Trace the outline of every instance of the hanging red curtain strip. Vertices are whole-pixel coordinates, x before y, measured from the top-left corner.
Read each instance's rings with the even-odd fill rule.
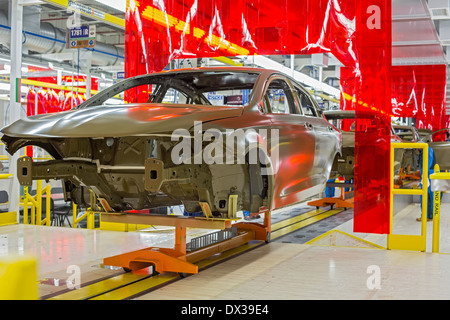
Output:
[[[373,233],[387,233],[389,229],[389,134],[391,110],[390,97],[391,47],[391,2],[386,0],[339,1],[333,0],[287,0],[280,3],[267,0],[229,0],[139,1],[129,0],[126,15],[126,62],[125,69],[127,77],[160,71],[173,59],[248,55],[279,55],[323,53],[331,53],[343,64],[347,73],[347,86],[343,86],[342,95],[353,107],[358,115],[363,111],[371,110],[379,124],[379,130],[356,134],[355,203],[355,231]],[[126,100],[132,102],[144,101],[150,88],[138,88],[127,95]]]

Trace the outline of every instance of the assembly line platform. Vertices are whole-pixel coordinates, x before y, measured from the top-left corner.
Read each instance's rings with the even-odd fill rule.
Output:
[[[296,216],[290,210],[273,214],[274,237],[270,243],[253,242],[229,255],[218,263],[218,256],[199,263],[199,273],[183,278],[176,274],[169,273],[153,276],[150,268],[126,273],[122,268],[103,266],[103,258],[152,246],[172,248],[174,244],[174,229],[169,227],[156,227],[151,230],[127,232],[24,225],[0,226],[0,256],[37,255],[40,299],[245,299],[350,299],[448,299],[450,295],[450,278],[446,275],[450,265],[450,217],[444,213],[450,211],[450,204],[442,203],[440,253],[431,253],[431,248],[424,252],[386,250],[386,235],[358,234],[352,232],[352,209],[339,212],[320,211],[314,210],[315,214],[299,209]],[[420,226],[416,219],[420,214],[420,205],[412,204],[393,216],[399,232],[419,232]],[[81,289],[66,289],[65,279],[69,277],[68,266],[76,266],[81,271]],[[214,230],[189,228],[186,235],[188,240]],[[334,227],[326,232],[325,221],[333,219]],[[373,281],[374,270],[379,270],[380,282]],[[296,230],[282,231],[294,224],[301,226]],[[431,221],[428,225],[428,233],[432,228]],[[427,245],[431,247],[431,235]],[[307,219],[314,223],[306,224]],[[316,237],[307,237],[312,233]]]

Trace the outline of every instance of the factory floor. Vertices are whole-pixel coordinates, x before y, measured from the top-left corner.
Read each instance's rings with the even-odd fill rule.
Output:
[[[340,239],[334,239],[334,243],[325,239],[307,244],[273,242],[190,277],[140,297],[139,299],[187,299],[194,297],[201,299],[279,299],[283,300],[300,299],[354,299],[358,300],[375,299],[450,299],[450,278],[448,274],[450,265],[450,204],[442,204],[441,213],[440,253],[431,253],[432,222],[427,222],[427,252],[418,252],[382,249],[376,245],[386,247],[386,236],[355,233],[351,231],[353,227],[351,219],[334,229],[344,231]],[[415,220],[420,214],[420,205],[412,204],[394,216],[393,224],[403,234],[420,234],[420,223]]]
[[[441,222],[440,253],[431,253],[432,222],[427,222],[427,252],[386,250],[386,235],[352,233],[352,211],[348,210],[298,231],[297,235],[286,236],[201,271],[197,274],[172,283],[136,298],[141,300],[154,299],[241,299],[278,299],[282,300],[305,299],[450,299],[450,279],[448,273],[450,263],[450,203],[443,203],[441,207]],[[49,295],[67,279],[69,266],[76,266],[80,268],[83,282],[91,282],[119,273],[117,269],[102,266],[102,258],[151,246],[173,247],[173,229],[162,227],[150,230],[131,232],[63,228],[17,224],[0,227],[0,257],[20,255],[29,255],[37,258],[40,296]],[[415,220],[420,214],[420,206],[412,203],[396,214],[393,221],[394,229],[407,234],[420,234],[420,223]],[[318,235],[326,231],[325,221],[332,221],[331,230],[340,230],[339,236],[325,237],[316,242],[309,234]],[[189,229],[187,238],[203,234],[209,230]]]

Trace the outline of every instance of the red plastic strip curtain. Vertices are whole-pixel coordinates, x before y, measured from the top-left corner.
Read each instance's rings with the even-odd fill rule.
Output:
[[[429,129],[436,132],[440,129],[448,128],[448,124],[449,117],[445,115],[446,99],[446,65],[416,65],[414,66],[394,66],[392,69],[392,110],[394,115],[398,117],[409,117],[416,118],[416,127],[419,129]],[[436,141],[445,139],[445,133],[441,132],[433,137]]]
[[[389,165],[390,159],[390,119],[392,115],[390,101],[391,48],[392,41],[391,30],[391,1],[379,0],[377,1],[357,1],[355,35],[355,47],[359,68],[345,68],[341,72],[341,99],[344,109],[352,109],[356,111],[356,128],[365,127],[364,131],[356,131],[355,138],[355,165],[354,232],[379,233],[384,234],[389,233],[390,205]]]
[[[387,233],[389,224],[389,117],[391,113],[389,76],[391,60],[391,2],[387,0],[287,0],[280,2],[269,0],[128,0],[126,16],[126,60],[125,71],[127,77],[163,70],[172,59],[249,55],[332,53],[345,67],[351,77],[350,85],[343,88],[343,98],[350,102],[358,114],[369,109],[373,111],[380,127],[367,133],[356,133],[356,150],[357,164],[355,170],[356,189],[355,204],[355,231]],[[126,100],[130,102],[145,102],[149,88],[138,88],[127,94]]]
[[[247,55],[292,54],[307,54],[323,52],[332,52],[342,62],[347,65],[353,65],[357,63],[352,47],[351,37],[354,32],[354,9],[355,5],[353,1],[341,1],[319,0],[309,1],[287,0],[281,3],[265,0],[222,0],[210,1],[202,0],[166,1],[152,1],[148,0],[140,1],[129,0],[126,16],[126,71],[128,77],[162,70],[172,59],[186,58]]]

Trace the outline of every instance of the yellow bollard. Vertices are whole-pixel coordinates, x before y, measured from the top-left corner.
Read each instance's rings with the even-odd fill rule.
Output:
[[[77,213],[78,215],[77,206],[73,201],[72,208],[72,219],[73,217],[72,222],[73,220],[72,224],[73,228],[77,228],[78,218]]]
[[[37,270],[37,264],[36,259],[24,256],[18,256],[16,257],[0,258],[0,300],[38,300]]]
[[[433,243],[432,252],[439,252],[440,230],[440,207],[441,193],[450,191],[450,173],[446,172],[440,172],[438,164],[435,167],[435,172],[430,176],[431,186],[431,190],[433,193],[434,204],[433,205]]]
[[[432,248],[432,252],[437,253],[439,252],[439,248],[440,226],[440,192],[434,192],[433,201],[434,201],[433,210],[433,235]]]
[[[440,192],[436,190],[433,194],[433,232],[432,247],[432,251],[433,253],[437,253],[439,252],[440,230]],[[436,164],[434,168],[434,173],[439,173],[440,169],[438,164]]]

